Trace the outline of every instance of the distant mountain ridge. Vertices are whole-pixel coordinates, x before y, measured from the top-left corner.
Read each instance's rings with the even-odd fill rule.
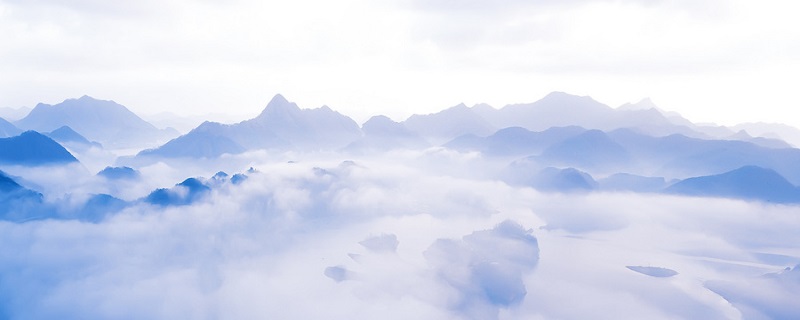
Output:
[[[424,115],[413,115],[401,123],[412,131],[436,144],[442,143],[464,134],[473,134],[481,136],[489,135],[499,128],[493,125],[484,118],[463,104],[455,106],[436,113]]]
[[[73,148],[86,149],[92,147],[96,147],[100,148],[103,146],[96,142],[90,141],[72,129],[68,126],[63,126],[46,134],[44,134],[63,145],[69,148]]]
[[[0,118],[0,138],[10,137],[18,135],[23,132],[22,131],[10,122],[9,122],[2,118]]]
[[[773,170],[757,166],[745,166],[734,170],[720,174],[714,175],[690,178],[679,182],[666,189],[667,193],[697,196],[711,196],[735,198],[750,200],[758,200],[776,203],[800,203],[800,188],[790,183],[782,176]]]
[[[35,130],[41,132],[50,132],[64,126],[68,126],[90,140],[97,141],[107,146],[118,147],[127,147],[151,143],[174,133],[157,129],[156,127],[145,121],[125,107],[113,101],[95,99],[86,95],[77,99],[68,99],[56,105],[51,105],[40,103],[25,117],[15,122],[16,126],[28,130]]]
[[[552,92],[541,99],[532,103],[512,104],[496,109],[486,104],[478,104],[470,108],[462,104],[436,113],[421,115],[413,115],[403,122],[408,128],[427,139],[442,143],[462,135],[470,134],[480,137],[485,137],[500,129],[512,127],[519,127],[538,132],[554,127],[578,126],[588,129],[607,131],[623,128],[630,128],[653,136],[665,136],[673,134],[681,134],[692,137],[703,138],[719,138],[735,135],[733,130],[723,127],[712,127],[696,125],[676,113],[664,111],[647,98],[635,104],[626,104],[615,109],[586,96],[578,96],[560,92]]]
[[[13,108],[7,107],[0,107],[0,117],[10,121],[15,121],[21,119],[31,112],[32,109],[28,107]]]
[[[145,156],[186,157],[214,157],[227,153],[233,154],[255,149],[282,149],[295,148],[299,150],[335,150],[345,146],[360,138],[362,134],[358,124],[350,118],[335,111],[326,106],[315,109],[301,109],[294,103],[288,101],[279,94],[272,98],[265,108],[257,117],[234,124],[222,124],[214,122],[205,122],[185,135],[176,138],[157,148],[143,151],[138,155]]]
[[[406,127],[403,123],[396,122],[384,116],[374,116],[364,123],[362,126],[363,137],[349,144],[344,150],[350,152],[369,152],[386,151],[394,149],[419,149],[432,146],[426,140]]]
[[[555,148],[552,143],[561,141],[586,130],[593,130],[600,140],[586,142],[583,148],[578,142],[571,152],[558,152],[554,149],[545,154],[543,159],[555,160],[548,165],[581,167],[586,170],[590,157],[578,162],[569,160],[570,153],[600,156],[597,143],[601,142],[615,150],[605,150],[606,157],[617,158],[617,167],[627,165],[623,158],[639,158],[648,147],[640,144],[649,138],[651,143],[668,146],[676,134],[686,137],[694,148],[704,144],[713,147],[707,150],[725,150],[724,142],[701,142],[715,139],[711,135],[721,136],[716,140],[730,140],[735,149],[751,154],[762,150],[736,143],[742,140],[754,145],[776,149],[766,154],[781,154],[789,145],[774,139],[753,137],[744,132],[736,133],[725,127],[706,127],[693,124],[678,114],[663,111],[648,99],[614,108],[609,107],[590,98],[554,92],[534,103],[509,105],[498,110],[482,103],[471,108],[461,104],[433,114],[411,116],[406,120],[398,123],[381,116],[374,117],[361,128],[350,118],[326,107],[314,109],[302,109],[279,94],[275,95],[258,116],[235,124],[205,122],[189,132],[158,147],[140,152],[140,156],[161,157],[217,157],[223,154],[235,154],[257,149],[286,150],[338,150],[344,147],[350,151],[364,152],[402,148],[418,149],[434,145],[441,145],[461,150],[477,151],[496,155],[500,154],[526,156],[542,154],[545,148]],[[665,158],[674,160],[671,164],[650,156],[645,158],[673,167],[694,157],[702,157],[698,149],[689,153],[686,145],[667,150],[685,150],[674,154],[666,154]],[[685,172],[691,176],[747,163],[734,161],[722,166],[709,163],[710,159],[703,161],[704,170]],[[779,164],[774,167],[793,181],[800,179],[800,173],[787,172],[787,165]],[[627,130],[642,137],[635,141],[627,140],[617,130]],[[594,146],[592,150],[582,151],[588,146]],[[530,128],[543,128],[540,132]],[[619,143],[623,148],[612,146]]]

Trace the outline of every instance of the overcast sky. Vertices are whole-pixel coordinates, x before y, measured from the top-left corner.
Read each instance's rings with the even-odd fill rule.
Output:
[[[800,126],[798,85],[800,81],[800,3],[795,1],[693,0],[436,0],[342,1],[170,0],[114,1],[92,0],[0,0],[0,107],[34,106],[37,102],[54,103],[86,94],[122,103],[138,113],[148,114],[169,111],[181,114],[216,112],[256,115],[276,92],[306,108],[327,105],[362,122],[370,115],[385,114],[399,121],[413,113],[431,113],[462,102],[468,105],[485,102],[497,107],[512,103],[534,102],[553,90],[589,96],[614,107],[648,97],[664,109],[675,110],[694,121],[714,121],[724,124],[752,121],[782,122]]]

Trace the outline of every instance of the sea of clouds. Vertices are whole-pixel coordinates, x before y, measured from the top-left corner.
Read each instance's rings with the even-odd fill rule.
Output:
[[[156,162],[138,167],[140,179],[111,180],[95,175],[98,167],[2,168],[6,172],[25,179],[20,183],[43,193],[54,210],[77,215],[17,222],[0,221],[0,319],[574,319],[751,319],[800,317],[800,215],[797,207],[733,200],[630,193],[543,193],[526,186],[513,186],[494,179],[504,166],[475,154],[434,148],[423,151],[397,151],[378,156],[351,157],[339,154],[269,153],[262,151],[210,160]],[[212,191],[187,205],[158,205],[139,201],[156,188],[171,188],[188,177],[202,177]],[[106,193],[132,204],[95,222],[78,219],[77,211],[91,194]],[[241,183],[209,179],[218,171],[248,175]]]

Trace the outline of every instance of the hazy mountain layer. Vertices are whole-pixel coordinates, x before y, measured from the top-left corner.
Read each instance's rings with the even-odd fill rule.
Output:
[[[78,99],[69,99],[55,105],[51,105],[40,103],[24,118],[15,122],[18,127],[41,132],[48,132],[56,130],[64,126],[68,126],[90,140],[99,142],[106,146],[113,147],[127,147],[145,145],[156,143],[165,137],[173,134],[173,131],[162,131],[142,119],[125,107],[112,101],[98,100],[88,96],[84,96]]]
[[[151,155],[169,157],[214,157],[224,154],[234,154],[254,149],[336,150],[360,138],[362,134],[357,124],[352,119],[326,107],[314,109],[300,109],[296,104],[289,102],[281,95],[276,95],[256,118],[230,125],[211,122],[205,122],[187,134],[177,138],[156,149],[144,151],[139,155]]]

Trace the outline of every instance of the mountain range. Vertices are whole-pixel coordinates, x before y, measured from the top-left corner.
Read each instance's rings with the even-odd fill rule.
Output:
[[[173,130],[159,130],[123,106],[111,101],[98,100],[87,96],[76,99],[69,99],[56,105],[38,104],[28,115],[14,123],[0,120],[0,136],[15,136],[24,129],[51,133],[66,126],[73,132],[72,136],[82,136],[87,141],[96,141],[107,147],[118,148],[150,145],[156,147],[141,152],[140,156],[169,157],[216,157],[225,153],[234,154],[254,149],[301,150],[356,150],[373,152],[395,148],[422,148],[443,144],[457,149],[487,152],[492,154],[527,155],[538,154],[572,129],[551,130],[556,127],[571,127],[608,132],[618,129],[629,129],[641,134],[657,137],[679,134],[691,138],[742,141],[769,148],[787,148],[791,146],[778,139],[779,135],[767,132],[769,125],[759,126],[762,137],[754,137],[742,130],[696,125],[677,114],[661,110],[648,99],[632,104],[626,104],[615,109],[587,97],[575,96],[560,92],[554,92],[535,102],[526,104],[513,104],[497,109],[485,104],[468,107],[462,104],[432,114],[414,115],[399,123],[381,115],[373,118],[360,127],[350,118],[324,106],[316,109],[302,109],[279,94],[272,99],[257,117],[237,123],[227,124],[206,121],[181,137]],[[792,131],[781,127],[781,131],[785,136]],[[153,145],[159,141],[167,141],[165,144]],[[177,137],[167,142],[168,137]]]
[[[76,99],[68,99],[56,105],[51,105],[40,103],[33,108],[28,115],[13,123],[18,127],[25,130],[34,130],[40,132],[50,132],[66,126],[79,133],[90,140],[99,142],[108,147],[125,148],[151,144],[166,140],[167,137],[176,136],[177,132],[173,130],[160,130],[151,124],[143,120],[125,107],[113,101],[101,100],[86,96]]]
[[[14,108],[6,107],[0,107],[0,118],[2,118],[11,121],[15,121],[21,119],[31,112],[31,108],[27,107]]]
[[[665,136],[676,134],[705,139],[742,140],[768,147],[780,148],[791,147],[784,137],[791,137],[793,143],[800,143],[800,131],[787,126],[775,124],[748,124],[731,128],[716,126],[695,124],[676,113],[665,111],[659,108],[648,98],[633,104],[628,103],[616,108],[598,102],[587,96],[577,96],[559,92],[554,92],[535,102],[524,104],[513,104],[497,109],[485,104],[478,104],[470,108],[461,105],[433,114],[412,116],[405,122],[408,127],[426,138],[435,132],[435,138],[449,140],[467,134],[484,137],[497,130],[512,127],[518,127],[538,132],[554,127],[578,126],[583,128],[610,131],[618,129],[631,129],[641,133],[653,136]],[[760,137],[750,136],[744,129],[753,129]],[[448,129],[437,128],[437,125]],[[450,119],[466,119],[460,121]]]
[[[398,149],[421,149],[440,145],[449,149],[480,153],[484,156],[512,162],[503,175],[512,182],[553,190],[569,185],[582,189],[658,192],[671,185],[671,192],[680,193],[694,182],[681,179],[715,176],[753,166],[766,170],[746,173],[768,177],[773,173],[791,185],[800,184],[800,151],[765,130],[782,127],[781,134],[790,134],[792,130],[776,125],[745,125],[761,130],[762,136],[753,136],[743,129],[696,125],[677,114],[661,110],[648,99],[612,108],[589,98],[554,92],[533,103],[508,105],[498,110],[484,103],[470,107],[460,104],[437,113],[412,116],[400,123],[381,115],[373,117],[360,126],[350,118],[325,106],[314,109],[302,109],[279,94],[274,96],[259,115],[251,119],[231,124],[206,121],[188,132],[154,148],[140,151],[137,158],[214,158],[224,154],[237,154],[251,150],[342,151],[354,154],[366,154]],[[39,104],[27,116],[13,124],[0,119],[0,146],[0,161],[6,164],[36,165],[65,163],[78,161],[60,143],[72,149],[101,146],[92,140],[108,141],[116,148],[138,140],[140,145],[169,133],[156,128],[117,103],[84,96],[54,105]],[[108,169],[109,178],[124,170],[136,169]],[[37,128],[46,134],[31,131],[21,132],[21,128]],[[667,181],[681,181],[674,185]]]
[[[348,152],[365,153],[386,151],[394,149],[422,149],[432,146],[429,142],[416,133],[407,128],[403,123],[396,122],[385,116],[374,116],[364,123],[361,129],[364,136],[348,145],[343,150]]]
[[[349,144],[362,137],[362,133],[357,123],[350,118],[330,109],[327,105],[316,109],[301,109],[294,103],[287,101],[282,95],[276,95],[257,117],[234,124],[224,124],[213,122],[205,122],[185,135],[176,138],[157,148],[142,151],[139,156],[186,157],[215,157],[225,153],[235,154],[254,149],[336,150]]]

